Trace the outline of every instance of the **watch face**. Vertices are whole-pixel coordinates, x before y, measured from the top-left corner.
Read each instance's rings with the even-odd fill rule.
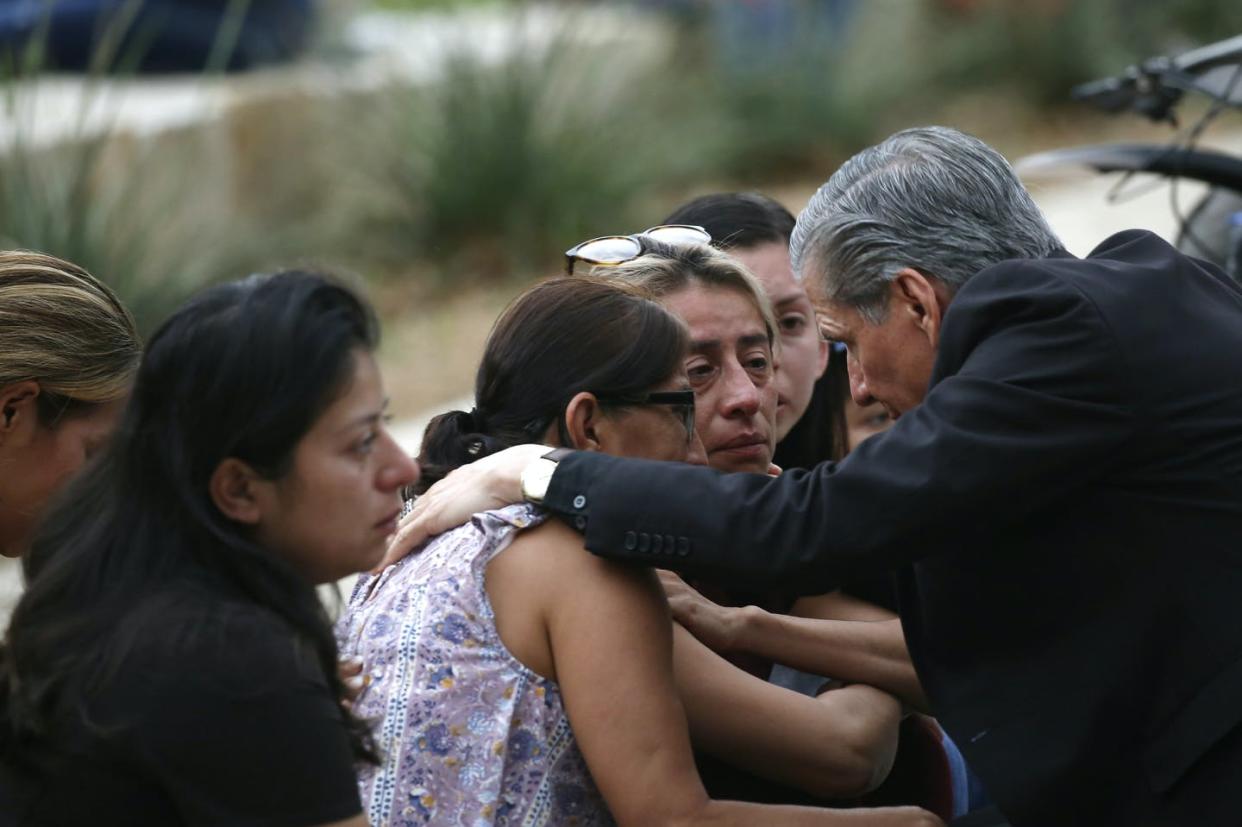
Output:
[[[531,463],[522,473],[522,493],[527,500],[538,503],[543,501],[550,483],[551,478],[557,467],[555,462],[543,458],[539,458]]]

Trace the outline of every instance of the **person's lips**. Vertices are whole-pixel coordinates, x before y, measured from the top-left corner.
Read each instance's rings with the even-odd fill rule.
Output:
[[[727,452],[741,456],[759,456],[769,449],[769,440],[766,436],[757,432],[749,432],[740,435],[717,446],[715,450],[719,452]]]
[[[386,534],[396,533],[402,509],[399,507],[387,516],[377,522],[374,527],[378,530],[382,530]]]

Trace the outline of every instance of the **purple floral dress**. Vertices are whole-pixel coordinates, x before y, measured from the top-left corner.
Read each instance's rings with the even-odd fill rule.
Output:
[[[475,515],[470,522],[434,539],[426,548],[357,585],[336,631],[342,654],[359,658],[364,663],[364,687],[354,709],[372,723],[384,764],[359,767],[359,783],[365,812],[374,827],[417,825],[476,827],[483,825],[610,825],[615,824],[593,782],[568,724],[558,686],[520,663],[500,640],[484,585],[485,566],[523,529],[540,523],[545,515],[524,504]]]

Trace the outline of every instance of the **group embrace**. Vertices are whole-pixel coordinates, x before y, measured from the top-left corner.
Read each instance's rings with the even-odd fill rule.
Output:
[[[21,558],[27,585],[0,649],[0,825],[821,825],[1052,824],[1227,824],[1222,785],[1242,763],[1242,732],[1222,693],[1242,681],[1232,596],[1242,577],[1232,542],[1242,524],[1242,386],[1220,373],[1242,336],[1242,289],[1147,233],[1120,234],[1083,260],[1066,253],[1001,156],[953,129],[904,131],[846,162],[795,220],[780,204],[752,193],[709,196],[685,204],[648,231],[590,239],[567,250],[565,272],[523,291],[494,324],[476,377],[473,408],[435,417],[413,459],[390,436],[373,309],[346,281],[318,271],[285,271],[212,287],[188,302],[140,346],[130,315],[106,286],[73,264],[33,252],[0,253],[0,552]],[[333,621],[315,587],[364,572]],[[1180,370],[1178,338],[1192,328],[1212,350],[1198,370]]]

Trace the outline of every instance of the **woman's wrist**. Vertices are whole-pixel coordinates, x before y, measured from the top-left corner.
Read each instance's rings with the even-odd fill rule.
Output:
[[[768,613],[760,607],[752,605],[729,609],[726,618],[725,626],[728,631],[727,640],[729,651],[735,653],[753,653],[755,641],[757,637],[756,633],[761,626],[764,618]]]

